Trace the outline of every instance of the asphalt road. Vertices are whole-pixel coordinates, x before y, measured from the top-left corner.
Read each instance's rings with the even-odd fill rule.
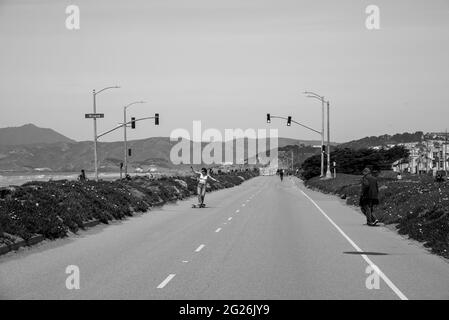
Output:
[[[356,209],[347,206],[338,198],[306,189],[298,179],[288,177],[282,183],[278,177],[258,177],[234,188],[206,194],[207,209],[191,209],[193,199],[179,202],[124,221],[97,227],[65,239],[49,242],[0,257],[0,298],[5,299],[449,299],[449,262],[429,253],[419,245],[382,226],[373,228],[364,225],[364,218]],[[69,290],[66,286],[66,267],[73,264],[79,268],[80,288]]]

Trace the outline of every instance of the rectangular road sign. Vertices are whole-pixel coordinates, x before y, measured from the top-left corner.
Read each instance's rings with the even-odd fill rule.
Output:
[[[85,118],[104,118],[104,114],[100,113],[88,113],[90,114],[85,114]]]

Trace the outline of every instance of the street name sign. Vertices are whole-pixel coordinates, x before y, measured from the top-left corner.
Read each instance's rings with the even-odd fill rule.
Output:
[[[100,113],[87,113],[89,114],[85,114],[85,118],[104,118],[104,114]]]

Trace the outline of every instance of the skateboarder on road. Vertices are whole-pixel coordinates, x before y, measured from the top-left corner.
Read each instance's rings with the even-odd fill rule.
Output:
[[[374,212],[374,206],[379,204],[378,193],[378,185],[377,180],[372,174],[370,168],[366,168],[362,171],[363,175],[361,182],[361,192],[360,203],[361,210],[367,218],[367,225],[371,226],[375,226],[379,221],[375,216],[373,210]]]
[[[199,174],[197,190],[198,198],[198,206],[200,207],[204,207],[204,200],[206,192],[206,187],[207,181],[209,178],[214,181],[218,181],[209,174],[208,173],[206,168],[202,168],[201,171],[195,171],[192,166],[191,168],[192,172],[196,174]]]

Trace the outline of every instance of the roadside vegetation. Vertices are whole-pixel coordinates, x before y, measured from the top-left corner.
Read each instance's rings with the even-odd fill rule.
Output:
[[[378,178],[379,188],[380,205],[376,208],[376,214],[386,225],[395,225],[399,233],[421,242],[435,253],[449,258],[449,182],[436,182],[432,176],[424,175],[418,176],[406,175],[403,180],[396,180],[394,172],[381,172]],[[308,187],[328,193],[335,194],[346,200],[347,204],[358,206],[360,194],[360,175],[342,174],[337,174],[337,178],[330,180],[321,180],[317,176],[306,181]]]
[[[84,182],[63,180],[59,181],[39,182],[30,182],[21,186],[4,188],[0,188],[0,245],[7,245],[22,240],[27,240],[36,235],[41,235],[48,239],[64,238],[69,232],[76,232],[84,227],[87,222],[96,221],[107,224],[110,220],[120,220],[139,212],[147,212],[151,207],[189,197],[196,193],[197,179],[192,176],[181,176],[179,177],[162,177],[158,179],[152,179],[145,177],[135,177],[130,180],[102,181],[88,181]],[[215,175],[219,182],[209,181],[208,191],[232,187],[241,184],[242,182],[258,175],[258,171],[241,171]]]
[[[397,146],[390,149],[382,149],[378,150],[370,149],[361,149],[355,150],[348,148],[339,148],[332,152],[330,155],[332,163],[336,161],[336,168],[338,173],[355,174],[360,174],[365,167],[370,167],[373,171],[389,170],[393,162],[402,158],[407,158],[409,154],[408,150],[401,146]],[[303,178],[307,180],[320,175],[321,154],[317,154],[305,160],[301,167],[301,174]],[[325,157],[325,167],[327,164],[327,157]]]

